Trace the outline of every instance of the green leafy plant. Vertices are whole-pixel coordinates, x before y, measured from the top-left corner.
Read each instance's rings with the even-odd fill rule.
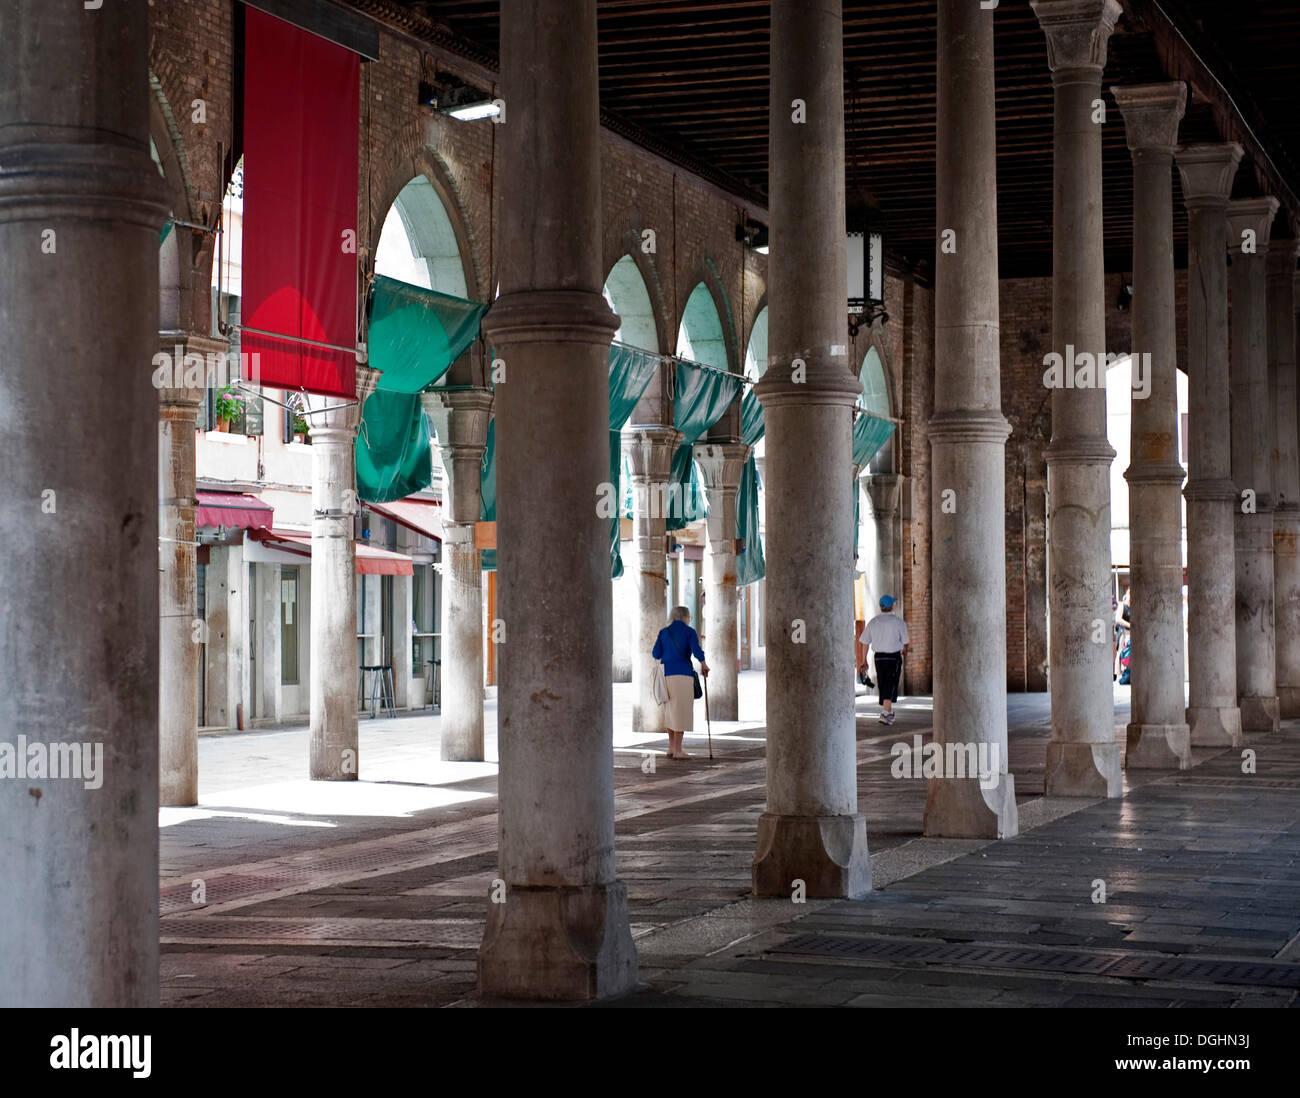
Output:
[[[217,419],[227,421],[235,421],[243,411],[245,399],[244,395],[228,385],[217,395],[216,402]]]

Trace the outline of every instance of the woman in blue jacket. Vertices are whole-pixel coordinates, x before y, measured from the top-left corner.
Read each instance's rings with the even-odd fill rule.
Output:
[[[672,609],[669,625],[660,630],[652,652],[653,658],[663,661],[665,678],[670,700],[664,705],[664,719],[669,739],[668,758],[691,759],[683,750],[684,731],[693,731],[694,682],[691,658],[692,653],[700,662],[700,673],[706,676],[710,673],[696,632],[690,625],[690,611],[683,605]]]

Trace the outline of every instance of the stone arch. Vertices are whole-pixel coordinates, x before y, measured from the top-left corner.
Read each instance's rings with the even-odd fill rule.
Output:
[[[760,379],[767,370],[768,350],[768,310],[765,295],[760,302],[747,334],[745,354],[744,374],[754,380]]]
[[[195,332],[207,336],[211,322],[211,274],[216,235],[172,225],[159,246],[159,330]],[[200,224],[204,218],[197,206],[184,140],[158,77],[151,72],[149,108],[150,151],[162,177],[171,217]]]
[[[380,264],[384,262],[392,276],[455,297],[468,298],[470,287],[465,261],[447,206],[426,176],[420,174],[411,179],[397,194],[388,209],[374,248],[375,270],[379,273]]]
[[[720,309],[714,293],[707,281],[701,280],[695,284],[684,305],[679,319],[675,354],[721,369],[729,369],[729,349]]]
[[[735,320],[726,290],[715,263],[710,259],[706,259],[702,268],[698,270],[693,281],[686,284],[692,286],[681,308],[673,338],[673,350],[679,354],[683,330],[694,301],[695,319],[699,320],[704,299],[701,295],[701,289],[707,295],[717,319],[717,331],[714,338],[721,346],[721,353],[713,353],[711,358],[698,360],[733,372],[740,357]]]
[[[390,211],[402,193],[415,181],[422,179],[437,198],[454,235],[466,286],[465,297],[481,301],[490,301],[492,295],[487,276],[487,265],[483,260],[461,191],[449,166],[431,149],[422,146],[411,155],[401,157],[388,169],[378,190],[372,195],[371,218],[365,242],[367,277],[373,272],[378,243]]]
[[[651,351],[658,351],[660,344],[658,318],[643,275],[633,255],[627,254],[618,260],[610,270],[602,290],[606,300],[619,319],[620,326],[614,337],[619,341]]]

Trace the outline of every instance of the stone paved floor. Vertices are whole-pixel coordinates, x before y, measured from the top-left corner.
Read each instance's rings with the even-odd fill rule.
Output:
[[[1286,722],[1281,735],[1252,739],[1256,773],[1243,775],[1240,752],[1198,751],[1190,771],[1128,773],[1123,801],[1043,799],[1042,764],[1050,710],[1047,696],[1011,696],[1011,760],[1023,834],[1000,842],[929,840],[920,836],[925,784],[891,777],[889,746],[930,730],[929,699],[904,699],[892,730],[877,724],[869,698],[859,698],[858,740],[860,805],[867,819],[876,892],[862,901],[750,900],[749,867],[764,790],[762,674],[742,675],[741,722],[713,723],[714,762],[664,760],[665,739],[630,734],[630,689],[615,687],[616,802],[619,876],[626,882],[644,989],[610,1006],[769,1005],[1193,1005],[1292,1006],[1300,987],[1300,722]],[[474,960],[496,862],[495,765],[438,763],[436,715],[361,721],[361,782],[308,783],[305,728],[201,737],[201,806],[162,812],[163,1002],[172,1005],[474,1005]],[[488,705],[489,759],[495,760],[495,707]],[[1127,690],[1116,693],[1116,724],[1127,718]],[[706,756],[703,734],[686,746]]]

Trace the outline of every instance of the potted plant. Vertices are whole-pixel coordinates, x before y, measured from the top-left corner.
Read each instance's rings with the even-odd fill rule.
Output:
[[[300,440],[305,443],[308,441],[309,425],[305,417],[301,415],[299,411],[295,409],[293,413],[293,418],[292,431],[295,441]]]
[[[216,399],[216,409],[219,431],[228,432],[230,424],[242,411],[244,399],[243,395],[237,391],[232,386],[228,385],[219,392]]]

